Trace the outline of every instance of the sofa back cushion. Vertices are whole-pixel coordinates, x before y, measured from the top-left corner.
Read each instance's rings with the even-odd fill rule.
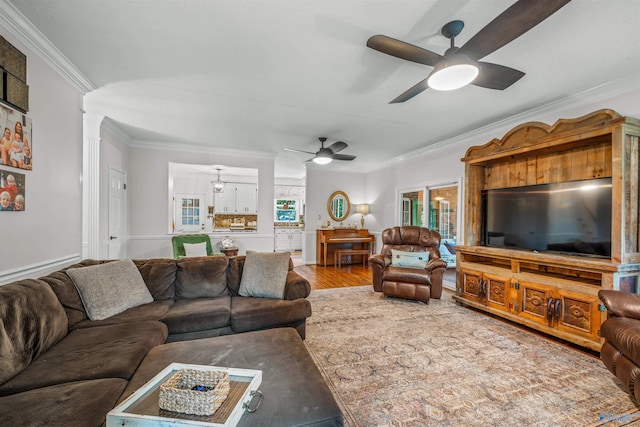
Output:
[[[177,262],[177,272],[175,288],[175,299],[210,298],[229,294],[227,286],[227,270],[229,257],[223,256],[211,256],[207,257],[181,258]]]
[[[143,260],[133,260],[138,268],[151,294],[156,301],[163,300],[174,299],[175,295],[175,284],[177,269],[176,260],[172,259],[147,259]]]
[[[46,283],[39,280],[28,279],[0,286],[0,385],[12,378],[27,367],[31,361],[54,345],[66,335],[68,330],[67,316],[56,295]]]

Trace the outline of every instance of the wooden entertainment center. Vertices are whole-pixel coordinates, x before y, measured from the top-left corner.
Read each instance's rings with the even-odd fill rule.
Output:
[[[640,229],[638,223],[640,208],[639,179],[640,157],[639,153],[640,120],[624,117],[611,110],[600,110],[576,119],[561,119],[551,126],[540,122],[530,122],[515,127],[501,139],[495,139],[484,145],[469,148],[462,160],[465,164],[465,246],[456,246],[456,301],[510,320],[584,347],[599,351],[603,342],[598,334],[606,313],[597,296],[599,289],[614,289],[640,293]],[[604,177],[612,177],[611,259],[482,246],[482,190],[565,182]]]

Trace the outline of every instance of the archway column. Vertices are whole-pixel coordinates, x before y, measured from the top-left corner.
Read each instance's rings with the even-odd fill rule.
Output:
[[[82,183],[83,193],[83,259],[98,259],[100,244],[99,240],[100,208],[99,202],[100,192],[100,166],[101,124],[105,115],[87,114],[86,112],[83,116],[83,179]]]

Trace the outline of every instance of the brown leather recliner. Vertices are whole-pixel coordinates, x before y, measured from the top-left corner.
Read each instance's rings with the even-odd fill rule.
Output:
[[[439,233],[422,227],[414,226],[396,226],[383,230],[382,235],[382,245],[381,253],[369,257],[369,263],[372,271],[374,291],[381,292],[386,296],[416,300],[428,303],[430,298],[440,299],[442,294],[442,280],[447,263],[440,258],[439,248],[441,237]],[[402,267],[392,265],[392,249],[409,252],[429,252],[428,260],[425,268]]]
[[[635,399],[636,403],[640,402],[640,296],[613,290],[600,290],[597,294],[607,309],[608,317],[601,326],[601,335],[605,340],[599,356],[606,366],[620,381],[624,389]]]

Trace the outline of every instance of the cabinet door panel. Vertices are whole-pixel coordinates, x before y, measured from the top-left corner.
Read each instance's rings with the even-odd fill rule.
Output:
[[[462,269],[462,285],[461,294],[465,297],[474,300],[484,302],[484,299],[482,273],[471,271],[466,270]]]
[[[593,337],[597,339],[597,334],[601,321],[601,314],[599,310],[599,299],[595,296],[575,293],[560,290],[557,297],[561,302],[557,322],[557,329]]]
[[[485,287],[487,305],[494,306],[494,307],[509,310],[509,303],[511,299],[511,283],[510,279],[492,275],[486,274],[484,279],[486,284]]]
[[[520,315],[534,321],[545,324],[548,324],[548,320],[547,316],[548,312],[547,307],[549,300],[552,296],[552,290],[544,286],[525,282],[520,282],[520,296],[519,300],[520,310]]]

